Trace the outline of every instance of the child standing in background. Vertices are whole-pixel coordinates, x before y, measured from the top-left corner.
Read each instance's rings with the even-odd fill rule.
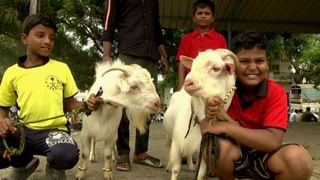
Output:
[[[193,15],[192,19],[196,26],[193,31],[184,35],[181,40],[176,58],[178,62],[178,91],[183,85],[186,74],[191,70],[183,66],[183,63],[180,62],[180,55],[187,56],[193,58],[197,56],[199,52],[209,49],[227,48],[227,44],[225,39],[223,35],[215,31],[215,29],[211,26],[214,22],[215,16],[215,6],[213,2],[209,0],[199,0],[194,3],[193,8]]]

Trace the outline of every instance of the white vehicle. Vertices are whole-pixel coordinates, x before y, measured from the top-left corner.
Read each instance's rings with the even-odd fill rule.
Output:
[[[291,112],[297,109],[297,110],[301,110],[305,112],[307,107],[310,107],[312,113],[319,113],[320,109],[320,87],[316,88],[315,89],[314,84],[294,84],[290,86],[289,97],[290,112]]]

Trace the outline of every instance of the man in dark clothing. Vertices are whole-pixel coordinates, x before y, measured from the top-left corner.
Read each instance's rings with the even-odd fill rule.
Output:
[[[164,73],[168,73],[168,65],[166,52],[159,19],[159,0],[129,0],[108,0],[105,15],[104,23],[103,44],[104,52],[103,56],[105,61],[111,60],[112,54],[112,43],[115,38],[115,30],[118,30],[119,34],[118,41],[118,57],[126,64],[138,64],[147,69],[150,73],[156,83],[157,77],[158,61],[164,65]],[[119,157],[117,160],[116,169],[129,172],[130,168],[129,151],[130,153],[129,140],[129,122],[124,112],[118,131],[118,137],[117,146]],[[148,151],[149,129],[150,121],[148,120],[146,134],[141,134],[136,130],[136,139],[134,159],[133,162],[154,167],[164,167],[160,160],[151,156],[146,153]]]
[[[303,112],[302,117],[302,122],[317,122],[318,120],[318,118],[314,115],[315,114],[311,112],[311,108],[309,107],[307,107],[305,112]]]

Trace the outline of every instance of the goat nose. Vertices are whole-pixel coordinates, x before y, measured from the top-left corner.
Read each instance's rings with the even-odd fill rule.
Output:
[[[186,79],[184,83],[184,87],[193,87],[194,86],[194,82],[192,80],[188,79]]]
[[[156,108],[160,108],[161,105],[160,100],[155,100],[154,103],[153,103]]]

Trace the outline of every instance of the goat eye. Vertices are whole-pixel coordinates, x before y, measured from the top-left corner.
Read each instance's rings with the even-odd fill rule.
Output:
[[[215,73],[216,72],[220,71],[221,68],[217,67],[212,67],[212,69]]]
[[[136,85],[132,86],[131,85],[131,89],[134,90],[138,90],[140,88]]]

